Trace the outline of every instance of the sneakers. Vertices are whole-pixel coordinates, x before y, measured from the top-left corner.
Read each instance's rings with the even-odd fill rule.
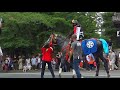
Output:
[[[81,78],[84,78],[82,75]]]
[[[61,74],[59,74],[59,78],[61,78]]]
[[[72,78],[75,78],[75,75],[73,75]]]
[[[107,77],[110,78],[110,74],[107,74]]]

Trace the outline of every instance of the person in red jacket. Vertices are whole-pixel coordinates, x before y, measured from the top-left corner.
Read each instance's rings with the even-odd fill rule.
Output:
[[[47,62],[48,66],[48,70],[49,69],[51,73],[53,78],[55,78],[55,75],[52,67],[51,60],[52,62],[52,57],[53,49],[49,44],[48,42],[44,47],[41,48],[42,56],[42,65],[41,78],[44,78],[44,73],[46,65]]]

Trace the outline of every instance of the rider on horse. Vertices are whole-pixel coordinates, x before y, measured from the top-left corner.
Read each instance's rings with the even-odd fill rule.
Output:
[[[77,40],[79,40],[83,38],[84,36],[83,31],[80,24],[79,24],[77,20],[72,20],[73,28],[74,28],[73,33],[74,34],[77,36]]]

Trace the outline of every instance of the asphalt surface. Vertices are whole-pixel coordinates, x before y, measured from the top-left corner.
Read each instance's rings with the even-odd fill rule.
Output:
[[[41,71],[30,71],[32,72],[28,71],[30,72],[24,72],[21,71],[17,72],[0,72],[0,78],[40,78],[41,73],[39,72]],[[91,71],[81,70],[81,73],[84,78],[107,78],[107,74],[106,74],[105,70],[100,70],[99,77],[95,77],[95,71]],[[111,77],[109,78],[120,78],[120,70],[113,70],[115,71],[110,71],[110,73]],[[61,76],[63,76],[60,78],[72,78],[72,72],[62,72]],[[44,78],[52,78],[51,74],[47,69],[44,76]],[[55,71],[55,74],[56,78],[59,78],[58,71]]]

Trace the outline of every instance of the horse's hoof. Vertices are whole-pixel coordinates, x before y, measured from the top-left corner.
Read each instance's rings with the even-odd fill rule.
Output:
[[[73,75],[72,78],[75,78],[75,75]]]
[[[98,76],[98,74],[94,75],[97,76]]]
[[[110,75],[108,73],[107,77],[110,78]]]
[[[54,78],[55,78],[55,76],[51,77]]]
[[[82,75],[81,78],[84,78]]]
[[[100,75],[96,74],[95,77],[98,77]]]
[[[59,74],[59,78],[61,78],[61,74]]]

